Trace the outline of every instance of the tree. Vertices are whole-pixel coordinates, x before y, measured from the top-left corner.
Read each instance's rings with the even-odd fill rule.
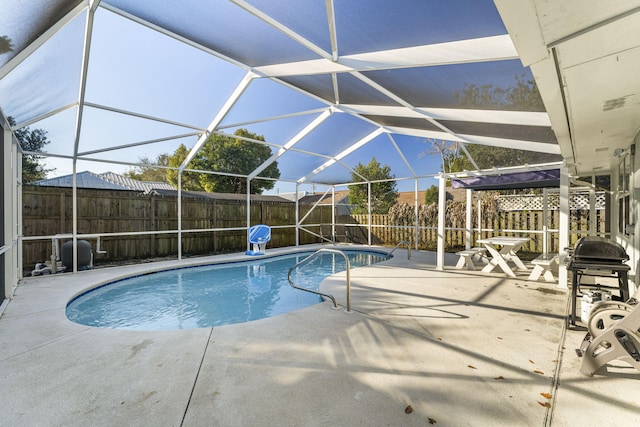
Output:
[[[199,181],[199,174],[194,172],[184,171],[181,176],[181,188],[185,190],[194,191],[205,191]],[[190,150],[183,144],[181,144],[172,155],[168,157],[168,166],[175,168],[178,168],[186,158]],[[178,186],[178,171],[174,169],[168,169],[166,173],[167,182],[176,187]]]
[[[361,176],[370,181],[382,181],[371,183],[371,213],[376,214],[386,214],[392,206],[396,203],[398,195],[396,189],[396,185],[395,181],[391,181],[395,176],[391,174],[391,168],[386,165],[381,165],[374,156],[367,166],[360,163],[355,167],[351,177],[352,182],[362,182]],[[349,190],[349,198],[350,204],[354,205],[353,213],[368,213],[368,186],[364,184],[354,184],[348,186]]]
[[[441,171],[446,172],[450,172],[452,169],[452,163],[457,162],[460,157],[458,154],[459,148],[459,142],[428,138],[427,140],[431,145],[427,152],[422,154],[439,154],[441,158]]]
[[[46,137],[47,131],[40,129],[32,130],[28,127],[24,127],[15,131],[14,134],[23,151],[28,152],[43,152],[43,147],[51,142]],[[22,182],[25,184],[40,180],[45,179],[48,173],[54,170],[45,168],[41,161],[43,157],[36,154],[24,154],[22,157]],[[9,116],[8,121],[11,126],[15,125],[13,118]]]
[[[234,134],[238,139],[231,136],[212,134],[204,144],[192,161],[192,169],[215,172],[234,174],[228,175],[187,172],[183,174],[182,185],[183,189],[213,192],[236,193],[247,193],[247,179],[242,175],[248,175],[255,170],[272,156],[271,148],[262,144],[245,140],[244,138],[260,141],[264,141],[264,137],[250,132],[245,129],[238,129]],[[275,181],[256,178],[251,181],[250,194],[259,194],[274,187]],[[169,159],[169,166],[177,167],[183,162],[188,153],[187,148],[182,144]],[[272,162],[260,173],[261,177],[277,179],[281,176],[276,162]],[[167,174],[168,181],[173,184],[177,184],[177,171],[169,170]]]
[[[123,175],[136,180],[150,182],[168,182],[167,177],[167,169],[155,167],[158,166],[169,166],[169,154],[163,153],[158,155],[154,161],[151,160],[146,156],[140,158],[140,165],[132,168]]]
[[[516,111],[546,111],[534,80],[525,80],[524,75],[515,76],[515,85],[505,88],[488,85],[465,84],[462,90],[455,93],[455,97],[461,108],[486,109],[496,109]],[[480,168],[504,167],[557,161],[562,159],[559,155],[475,144],[467,144],[466,149]],[[442,171],[446,172],[445,163],[450,167],[449,172],[475,169],[471,161],[457,150],[442,150],[442,142],[431,141],[432,151],[439,152],[443,159]],[[523,133],[522,138],[526,139],[529,135]],[[523,127],[522,131],[527,130]]]
[[[428,205],[435,203],[438,203],[439,199],[439,187],[434,185],[431,185],[430,187],[425,190],[425,204]]]
[[[561,160],[560,156],[552,154],[514,149],[474,144],[468,144],[467,149],[476,162],[479,168],[484,169],[495,167],[501,167],[518,166],[526,164],[532,164],[552,162]],[[461,171],[467,169],[475,169],[471,164],[469,160],[465,157],[457,171]]]
[[[479,85],[465,83],[462,90],[454,92],[454,96],[461,108],[482,109],[495,109],[517,111],[537,111],[544,112],[545,108],[536,85],[535,80],[525,80],[524,74],[514,77],[515,85],[505,88],[497,87],[491,84]]]
[[[8,36],[4,35],[3,35],[1,36],[0,37],[0,54],[4,54],[5,53],[10,52],[13,50],[13,46],[12,41]]]

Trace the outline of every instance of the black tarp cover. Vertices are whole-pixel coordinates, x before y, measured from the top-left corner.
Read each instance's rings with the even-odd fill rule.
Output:
[[[560,169],[553,169],[551,170],[542,170],[500,174],[498,175],[487,175],[474,177],[455,179],[451,179],[452,188],[464,188],[476,190],[520,189],[529,188],[537,188],[558,187],[560,179]]]

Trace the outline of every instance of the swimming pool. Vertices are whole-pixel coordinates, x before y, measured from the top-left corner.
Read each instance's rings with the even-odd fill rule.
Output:
[[[319,303],[322,299],[317,295],[294,289],[289,285],[287,277],[289,269],[312,253],[312,251],[255,260],[182,268],[136,276],[104,285],[76,297],[65,307],[68,320],[84,325],[116,329],[141,330],[168,330],[210,327],[251,321],[281,314]],[[320,282],[326,277],[346,269],[346,262],[341,254],[323,253],[292,273],[292,279],[297,285],[317,290]],[[385,260],[387,253],[359,250],[343,250],[349,258],[352,268],[373,264]]]

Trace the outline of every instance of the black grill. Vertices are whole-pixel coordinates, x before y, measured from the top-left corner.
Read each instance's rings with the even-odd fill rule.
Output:
[[[567,264],[567,270],[573,271],[572,286],[572,304],[571,323],[575,325],[576,300],[578,291],[581,285],[581,278],[584,276],[617,277],[620,296],[613,298],[623,301],[629,300],[628,277],[627,272],[631,269],[625,262],[629,260],[629,256],[621,245],[611,240],[600,237],[590,236],[581,238],[577,241]]]
[[[620,244],[605,238],[593,236],[580,238],[574,247],[572,255],[567,268],[571,269],[571,263],[582,263],[603,264],[607,265],[611,264],[618,265],[630,259],[628,255]]]

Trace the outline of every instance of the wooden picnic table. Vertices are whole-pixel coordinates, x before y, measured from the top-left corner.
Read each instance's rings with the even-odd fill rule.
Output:
[[[484,245],[489,253],[492,257],[488,264],[483,268],[482,272],[489,273],[499,266],[509,277],[517,277],[507,262],[513,262],[518,270],[528,271],[528,269],[517,255],[517,251],[526,243],[531,239],[520,237],[497,236],[484,239],[480,239],[475,242]]]

